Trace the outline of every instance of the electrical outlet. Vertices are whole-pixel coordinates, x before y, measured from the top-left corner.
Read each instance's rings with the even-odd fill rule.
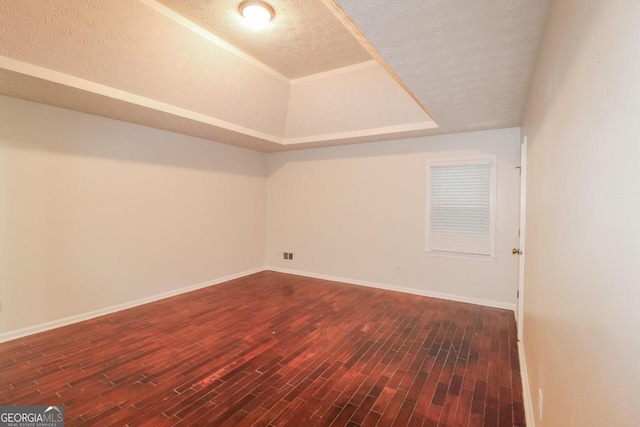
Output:
[[[291,251],[289,254],[289,260],[291,260],[292,262],[293,258],[293,254]]]
[[[538,417],[541,421],[542,420],[543,414],[543,393],[541,388],[539,388],[539,392],[538,409]]]
[[[286,260],[293,260],[293,253],[291,252],[283,252],[283,259]]]

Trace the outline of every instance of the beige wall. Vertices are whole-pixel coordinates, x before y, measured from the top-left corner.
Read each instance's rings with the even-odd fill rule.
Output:
[[[3,312],[0,316],[0,333],[28,327],[167,292],[264,266],[265,228],[266,158],[264,154],[171,133],[0,96],[0,297],[3,302]]]
[[[640,131],[640,4],[637,0],[554,0],[526,108],[523,135],[528,135],[527,235],[524,304],[524,343],[536,426],[640,426],[640,371],[638,333],[640,317]],[[538,389],[543,391],[543,419],[538,416]]]
[[[31,327],[208,282],[265,265],[265,246],[269,251],[269,265],[428,292],[508,305],[514,304],[516,264],[509,252],[517,240],[518,179],[516,171],[519,131],[515,129],[265,155],[212,142],[43,105],[0,96],[0,291],[4,309],[0,317],[0,334]],[[424,200],[426,161],[429,156],[471,154],[491,153],[498,154],[498,260],[491,262],[436,258],[424,254]],[[295,251],[296,260],[284,265],[276,255],[283,250]],[[269,209],[267,213],[267,181],[269,185]]]
[[[509,304],[515,304],[517,285],[517,260],[510,252],[518,243],[519,205],[519,173],[514,167],[519,164],[519,129],[500,130],[290,152],[272,153],[268,155],[267,262],[269,266],[410,289],[419,292],[436,292],[473,299]],[[473,154],[496,154],[498,167],[497,260],[492,262],[434,257],[425,254],[425,211],[426,165],[428,157]],[[285,251],[294,253],[294,261],[283,261],[281,254]]]

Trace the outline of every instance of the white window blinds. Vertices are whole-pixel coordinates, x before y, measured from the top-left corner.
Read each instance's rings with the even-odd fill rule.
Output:
[[[495,170],[495,159],[483,157],[441,162],[433,161],[429,163],[427,206],[427,251],[485,256],[494,256],[495,226],[494,216]]]

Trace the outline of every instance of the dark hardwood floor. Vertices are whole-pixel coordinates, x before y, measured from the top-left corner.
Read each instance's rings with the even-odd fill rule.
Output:
[[[64,405],[66,425],[122,426],[126,425],[299,426],[521,426],[525,424],[513,312],[271,272],[262,273],[51,331],[0,344],[0,405]]]

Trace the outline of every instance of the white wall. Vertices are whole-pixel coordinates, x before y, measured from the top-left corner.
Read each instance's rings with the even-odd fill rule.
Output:
[[[640,42],[640,3],[636,0],[559,0],[553,2],[548,23],[526,107],[523,134],[528,136],[527,235],[524,304],[524,343],[536,426],[640,426],[640,364],[639,360],[640,294]],[[538,388],[544,393],[542,420],[538,417]]]
[[[519,128],[491,131],[278,153],[268,154],[267,225],[267,262],[269,266],[405,288],[420,292],[435,292],[507,304],[515,304],[517,285],[517,259],[510,252],[518,243],[519,199],[519,173],[514,167],[519,164]],[[479,153],[497,154],[498,172],[497,260],[493,262],[451,259],[425,255],[425,214],[426,166],[428,157],[473,154]],[[285,251],[294,253],[294,261],[283,261],[281,254]]]
[[[126,123],[0,96],[0,298],[4,304],[0,318],[0,333],[36,325],[213,280],[263,266],[265,241],[266,154]]]

